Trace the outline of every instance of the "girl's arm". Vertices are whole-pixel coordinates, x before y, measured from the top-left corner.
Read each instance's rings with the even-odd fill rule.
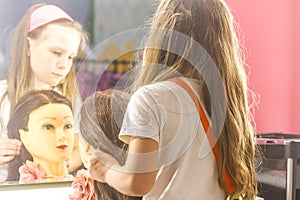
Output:
[[[146,194],[150,191],[154,184],[157,173],[158,165],[158,143],[154,140],[145,138],[137,137],[131,137],[129,144],[129,151],[125,166],[118,165],[116,161],[112,157],[107,154],[100,152],[96,153],[97,158],[92,158],[90,162],[90,166],[89,170],[92,178],[101,182],[105,182],[119,191],[127,195],[134,196],[142,196]]]

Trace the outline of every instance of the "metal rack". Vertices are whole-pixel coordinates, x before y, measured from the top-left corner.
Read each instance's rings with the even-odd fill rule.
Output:
[[[271,133],[267,134],[261,134],[257,136],[256,142],[261,151],[263,155],[263,170],[282,170],[286,172],[284,177],[285,187],[285,196],[286,200],[299,200],[300,196],[297,197],[297,189],[299,192],[300,186],[300,177],[299,179],[300,171],[300,135],[289,134],[277,133]],[[264,189],[262,185],[262,193]],[[268,200],[268,196],[264,199]],[[264,182],[259,183],[264,185]],[[258,172],[258,178],[260,175]],[[276,189],[276,186],[272,187]]]

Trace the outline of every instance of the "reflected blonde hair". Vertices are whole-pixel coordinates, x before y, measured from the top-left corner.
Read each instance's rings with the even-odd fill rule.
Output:
[[[71,21],[66,19],[61,19],[53,21],[38,28],[28,33],[28,27],[30,18],[33,11],[46,4],[37,4],[29,8],[27,12],[20,21],[16,27],[13,33],[12,37],[12,41],[10,51],[10,60],[8,72],[8,89],[6,94],[11,104],[11,112],[18,100],[27,92],[33,89],[33,74],[32,70],[30,66],[29,51],[28,37],[34,39],[38,39],[41,35],[43,31],[48,24],[55,24],[73,29],[79,32],[81,37],[81,43],[78,52],[82,51],[85,47],[88,40],[87,34],[83,30],[81,24],[75,21]],[[64,96],[71,101],[73,106],[75,106],[75,98],[80,97],[80,95],[77,87],[75,70],[72,67],[70,71],[67,75],[56,87],[59,88]],[[1,104],[4,98],[2,97]]]
[[[225,197],[230,195],[230,199],[237,199],[240,197],[253,200],[257,193],[257,187],[255,175],[254,158],[255,152],[254,135],[254,129],[252,123],[252,117],[248,103],[248,95],[252,94],[247,85],[247,78],[244,67],[244,62],[239,42],[237,36],[233,17],[224,1],[220,0],[162,0],[155,14],[151,24],[151,28],[162,28],[177,31],[191,38],[202,46],[210,56],[216,65],[221,76],[225,93],[225,107],[226,112],[225,123],[222,129],[221,134],[217,142],[220,149],[220,164],[218,168],[219,175],[218,180],[220,186],[224,192]],[[171,33],[163,35],[154,31],[149,33],[145,43],[152,47],[144,51],[143,60],[143,65],[139,71],[139,75],[135,84],[135,90],[144,85],[166,80],[176,75],[174,71],[185,77],[196,79],[200,84],[198,91],[208,113],[211,118],[211,102],[209,92],[200,73],[186,60],[181,56],[171,52],[173,48],[183,48],[182,55],[195,55],[192,51],[193,44],[188,42],[184,43],[180,42],[176,43],[175,35]],[[235,188],[233,194],[229,194],[225,185],[223,175],[224,168],[226,169],[231,177]],[[160,70],[161,66],[168,66],[172,70]]]

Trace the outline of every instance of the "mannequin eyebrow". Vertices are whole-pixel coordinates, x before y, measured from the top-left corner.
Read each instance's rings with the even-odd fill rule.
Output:
[[[56,120],[58,118],[52,117],[45,117],[41,118],[41,120],[45,119],[49,119]],[[74,118],[71,116],[66,116],[64,117],[63,118],[63,119]]]

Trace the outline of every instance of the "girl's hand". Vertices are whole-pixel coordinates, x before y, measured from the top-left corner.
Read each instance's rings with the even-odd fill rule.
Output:
[[[98,150],[94,152],[93,157],[92,156],[89,160],[89,162],[86,167],[88,168],[91,178],[100,182],[106,183],[106,175],[109,169],[114,165],[119,165],[119,164],[116,159],[112,156],[99,150]]]
[[[18,140],[17,139],[1,138],[0,136],[0,164],[6,163],[12,160],[16,155],[20,154],[21,147],[22,143]]]

